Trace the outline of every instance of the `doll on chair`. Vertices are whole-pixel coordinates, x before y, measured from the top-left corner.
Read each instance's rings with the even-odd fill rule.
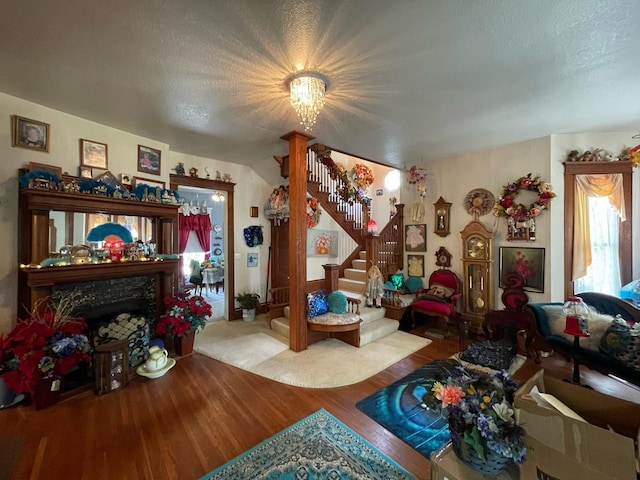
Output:
[[[368,269],[365,292],[366,298],[366,306],[369,307],[375,306],[377,308],[382,308],[382,298],[384,294],[384,285],[383,276],[380,270],[377,266],[374,265]]]

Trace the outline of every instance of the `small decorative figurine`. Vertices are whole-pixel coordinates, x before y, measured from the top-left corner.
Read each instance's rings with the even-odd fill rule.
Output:
[[[377,266],[374,265],[368,269],[365,292],[366,296],[366,306],[370,307],[374,306],[377,308],[382,308],[382,303],[381,301],[384,294],[384,286],[383,275]]]
[[[189,169],[189,173],[191,177],[198,177],[198,169],[194,167],[192,167]]]
[[[177,175],[185,175],[185,171],[184,164],[183,162],[179,162],[177,166],[174,169]]]

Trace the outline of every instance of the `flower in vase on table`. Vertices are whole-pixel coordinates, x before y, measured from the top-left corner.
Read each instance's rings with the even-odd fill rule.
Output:
[[[463,440],[462,448],[473,450],[479,458],[484,459],[490,450],[521,465],[525,460],[526,448],[523,439],[525,433],[524,429],[516,423],[512,403],[518,383],[512,380],[508,372],[504,370],[494,374],[478,373],[457,367],[450,372],[450,376],[444,382],[434,381],[430,392],[425,396],[423,407],[434,405],[442,410],[448,418],[450,429],[460,432]]]
[[[156,326],[156,333],[160,335],[169,334],[180,337],[197,332],[205,327],[207,317],[212,315],[212,309],[210,304],[206,302],[202,296],[190,296],[186,294],[181,294],[174,296],[169,296],[165,298],[164,302],[167,309],[166,313],[160,317]]]
[[[15,327],[6,337],[0,335],[0,374],[9,388],[17,393],[32,392],[39,380],[50,375],[64,375],[81,362],[90,361],[91,346],[85,332],[87,327],[84,319],[71,317],[70,314],[74,304],[73,300],[66,298],[61,300],[56,309],[49,308],[42,314],[33,313],[29,318],[18,321]]]

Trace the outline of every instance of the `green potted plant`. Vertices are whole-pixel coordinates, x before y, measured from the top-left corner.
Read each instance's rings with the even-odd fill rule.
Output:
[[[246,291],[238,294],[235,298],[236,302],[239,304],[243,311],[243,320],[249,322],[255,319],[256,308],[259,306],[260,302],[259,300],[260,296],[258,293]]]

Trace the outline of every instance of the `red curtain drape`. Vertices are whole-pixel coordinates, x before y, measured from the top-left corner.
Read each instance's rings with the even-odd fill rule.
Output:
[[[198,239],[202,247],[204,252],[208,254],[210,251],[210,245],[211,231],[212,229],[210,217],[208,214],[194,216],[194,222],[192,228],[196,233]]]
[[[179,253],[184,253],[187,243],[190,231],[195,231],[200,244],[202,247],[204,252],[208,255],[210,251],[210,240],[212,227],[210,217],[208,214],[195,215],[185,215],[181,213],[179,215]]]

